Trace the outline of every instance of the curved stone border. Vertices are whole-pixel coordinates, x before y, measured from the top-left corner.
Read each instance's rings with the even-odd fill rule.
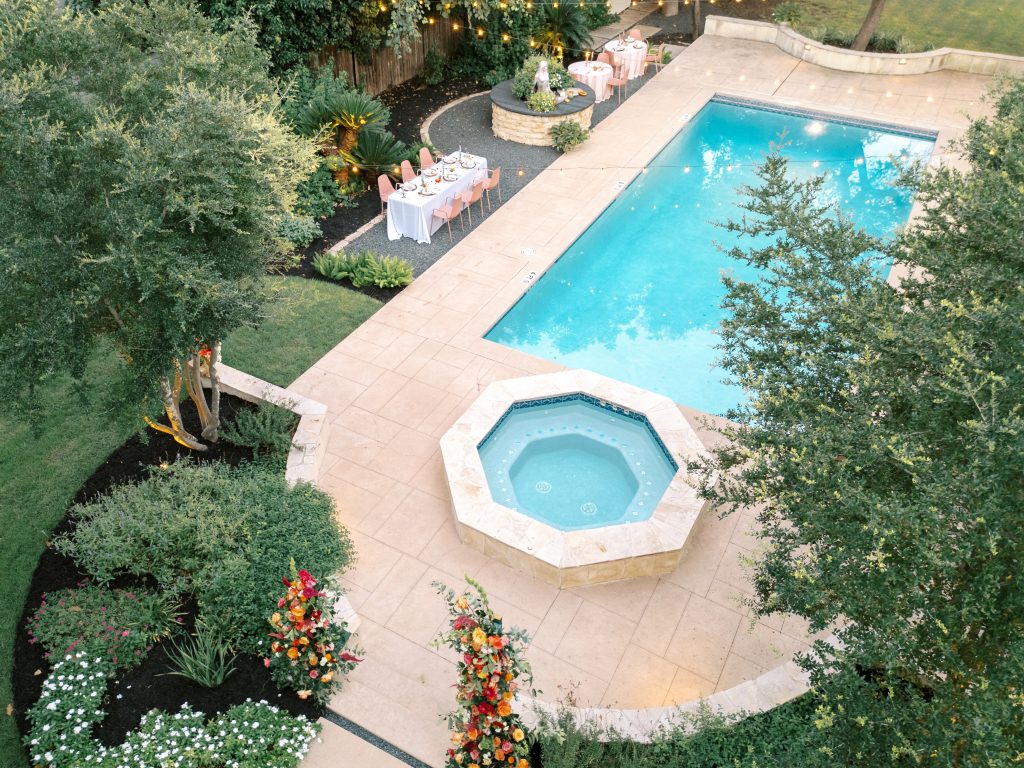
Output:
[[[420,133],[422,142],[432,144],[429,133],[429,129],[433,121],[449,109],[470,99],[481,96],[488,95],[491,91],[481,91],[476,93],[467,95],[454,100],[444,105],[428,116],[422,124]]]
[[[524,722],[533,727],[542,717],[553,721],[560,712],[570,712],[578,728],[592,729],[598,739],[623,738],[647,744],[669,729],[692,727],[692,718],[704,707],[716,714],[737,716],[753,714],[769,710],[801,695],[808,690],[808,674],[792,661],[787,662],[755,678],[709,696],[672,707],[660,707],[633,709],[585,708],[563,706],[527,696],[517,697],[523,708]]]
[[[920,53],[894,54],[859,52],[826,45],[801,35],[785,25],[719,16],[710,16],[706,18],[705,35],[770,43],[792,56],[822,67],[857,73],[892,75],[918,75],[945,69],[983,75],[1006,74],[1020,76],[1024,75],[1024,57],[993,53],[971,51],[946,47]]]
[[[509,566],[560,587],[566,588],[671,572],[678,566],[686,540],[705,503],[687,479],[687,462],[705,453],[700,439],[671,399],[580,368],[492,382],[441,438],[440,444],[458,535],[466,543]],[[648,520],[565,532],[493,500],[477,446],[515,403],[583,393],[643,416],[679,467]]]

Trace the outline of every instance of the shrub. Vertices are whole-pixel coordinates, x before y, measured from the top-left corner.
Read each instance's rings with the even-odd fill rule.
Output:
[[[340,676],[353,668],[361,659],[341,649],[349,634],[333,623],[327,593],[316,588],[317,582],[307,570],[297,570],[293,560],[290,566],[291,577],[281,578],[287,590],[277,601],[277,609],[268,619],[273,631],[269,633],[269,654],[264,660],[276,684],[296,690],[300,699],[312,698],[319,703],[325,704],[340,681]]]
[[[355,145],[351,151],[342,153],[341,157],[346,163],[354,164],[376,176],[382,173],[399,179],[401,175],[399,165],[408,155],[408,147],[387,130],[360,130]]]
[[[61,657],[81,651],[91,657],[101,657],[120,669],[130,669],[141,662],[154,643],[169,636],[177,624],[176,606],[172,600],[144,591],[135,592],[119,589],[109,590],[102,586],[84,585],[77,588],[60,590],[43,596],[42,603],[28,622],[29,643],[39,642],[46,650],[46,658]]]
[[[296,247],[304,247],[316,239],[322,234],[320,226],[311,216],[301,215],[291,215],[282,220],[278,227],[278,235]]]
[[[229,645],[216,631],[203,621],[198,621],[192,639],[176,645],[168,652],[168,658],[175,670],[167,674],[185,677],[207,688],[218,688],[235,671],[234,658]]]
[[[799,3],[791,0],[782,3],[773,9],[771,16],[773,22],[780,24],[796,25],[800,21],[803,15],[802,9]]]
[[[591,31],[600,27],[615,23],[621,19],[619,15],[611,12],[607,4],[599,1],[597,2],[590,2],[583,8],[583,12],[586,28]]]
[[[300,418],[287,408],[279,407],[262,400],[256,409],[240,411],[233,420],[222,429],[221,437],[236,445],[252,448],[257,457],[280,457],[291,449],[293,433]]]
[[[186,704],[174,716],[155,710],[143,716],[138,728],[128,734],[124,743],[116,747],[107,747],[92,738],[92,726],[106,717],[101,705],[113,667],[99,659],[77,654],[57,663],[44,683],[40,698],[28,713],[30,729],[24,741],[33,765],[55,768],[90,765],[100,768],[119,768],[123,766],[174,766],[178,768],[207,768],[230,765],[239,768],[297,768],[320,726],[300,716],[294,717],[263,701],[256,703],[249,701],[230,709],[206,723],[203,713],[194,711]]]
[[[508,7],[504,9],[492,8],[485,19],[478,19],[478,24],[488,30],[501,30],[501,34],[487,34],[482,37],[474,34],[461,35],[456,55],[448,64],[448,68],[452,73],[476,80],[490,86],[512,77],[525,59],[533,53],[529,42],[535,35],[538,18],[536,11],[523,8]]]
[[[429,50],[425,53],[422,71],[422,75],[425,83],[432,86],[440,84],[444,80],[446,59],[436,45],[432,45]]]
[[[192,594],[197,599],[201,615],[215,618],[233,645],[241,650],[255,651],[264,635],[264,605],[276,597],[277,579],[273,574],[286,570],[293,554],[301,554],[310,568],[333,575],[349,562],[352,552],[351,542],[336,522],[330,497],[307,483],[289,489],[280,471],[256,464],[235,469],[222,464],[200,465],[180,462],[138,484],[122,486],[91,503],[74,508],[79,522],[74,532],[58,538],[55,547],[100,581],[108,581],[120,574],[151,575],[168,595]]]
[[[887,32],[876,32],[871,38],[867,47],[868,51],[883,53],[907,53],[917,49],[915,45],[901,35]],[[856,36],[855,32],[825,28],[827,29],[813,31],[809,36],[827,45],[845,48],[850,48]]]
[[[556,149],[561,152],[567,152],[586,141],[591,133],[576,122],[572,120],[566,120],[552,126],[549,131]]]
[[[548,61],[550,87],[554,91],[575,86],[575,81],[557,59],[538,55],[528,58],[514,76],[512,84],[512,92],[519,99],[525,100],[534,92],[534,79],[541,61]]]
[[[335,205],[343,199],[343,194],[332,174],[326,162],[322,161],[315,171],[304,181],[299,184],[296,189],[297,199],[295,210],[297,214],[311,217],[315,219],[320,219],[330,216],[334,211]]]
[[[378,258],[373,252],[367,251],[356,254],[348,254],[340,252],[325,252],[313,258],[313,266],[322,275],[336,281],[347,279],[357,288],[372,284],[382,288],[403,287],[411,283],[413,278],[412,268],[406,261],[398,257],[388,256]]]
[[[539,91],[530,95],[527,99],[527,105],[532,111],[544,113],[554,111],[557,105],[555,95],[550,92]]]

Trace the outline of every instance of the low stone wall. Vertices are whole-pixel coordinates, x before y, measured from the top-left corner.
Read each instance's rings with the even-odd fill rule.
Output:
[[[593,106],[588,107],[583,111],[568,115],[528,115],[512,112],[492,103],[492,126],[494,135],[498,138],[528,145],[543,146],[552,146],[553,142],[548,130],[556,124],[569,120],[577,123],[587,131],[592,125]]]
[[[792,56],[822,67],[844,71],[868,74],[897,75],[917,75],[942,70],[960,71],[975,74],[1024,76],[1024,57],[947,48],[918,53],[896,54],[861,52],[826,45],[798,34],[788,26],[720,16],[710,16],[706,18],[705,34],[716,36],[770,43]]]
[[[497,138],[535,146],[552,146],[553,142],[548,132],[551,127],[567,120],[578,123],[585,131],[591,127],[595,98],[592,89],[580,83],[576,84],[586,92],[586,96],[577,96],[570,101],[557,105],[556,110],[549,113],[536,113],[528,109],[523,101],[512,95],[511,80],[496,84],[491,92],[492,110],[492,131]]]

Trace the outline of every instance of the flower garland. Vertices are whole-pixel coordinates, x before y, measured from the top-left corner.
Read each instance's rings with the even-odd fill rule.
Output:
[[[328,594],[316,589],[317,581],[305,570],[296,570],[293,560],[291,566],[291,578],[283,577],[282,582],[287,589],[285,595],[277,601],[278,610],[270,616],[269,621],[274,630],[270,634],[270,656],[264,659],[264,665],[270,669],[275,683],[295,689],[300,699],[312,697],[319,703],[326,703],[341,675],[351,670],[362,660],[349,652],[339,650],[348,638],[348,632],[333,623],[329,609],[319,601]]]
[[[457,598],[453,590],[437,581],[433,585],[445,600],[452,616],[451,628],[438,639],[437,644],[446,644],[462,657],[457,666],[459,677],[456,698],[459,708],[448,716],[452,745],[447,752],[446,768],[478,768],[506,765],[516,768],[529,768],[529,745],[521,719],[513,710],[514,695],[520,686],[516,679],[524,676],[532,686],[532,674],[528,662],[520,655],[529,638],[523,630],[516,628],[503,629],[501,617],[492,612],[484,589],[477,582],[466,578],[476,594],[465,593]]]

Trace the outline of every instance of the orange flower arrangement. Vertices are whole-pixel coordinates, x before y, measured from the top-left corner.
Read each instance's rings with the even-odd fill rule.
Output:
[[[294,560],[291,565],[291,578],[286,577],[281,580],[287,591],[278,601],[276,610],[268,620],[274,631],[270,633],[269,656],[263,659],[265,666],[271,669],[273,678],[279,686],[294,688],[301,699],[312,698],[325,704],[341,675],[351,670],[361,659],[341,649],[349,634],[333,623],[328,608],[319,601],[327,594],[316,589],[317,582],[306,570],[296,570]]]
[[[529,768],[529,745],[521,719],[513,710],[515,692],[521,688],[516,679],[523,677],[532,685],[530,666],[522,657],[521,650],[530,640],[525,632],[517,628],[503,628],[501,618],[491,610],[485,591],[476,581],[466,578],[476,594],[466,593],[456,598],[454,591],[437,581],[433,585],[447,602],[452,617],[450,629],[435,642],[447,645],[460,655],[456,700],[459,708],[448,716],[452,745],[447,752],[446,768],[481,768],[485,766],[505,766],[509,768]]]

